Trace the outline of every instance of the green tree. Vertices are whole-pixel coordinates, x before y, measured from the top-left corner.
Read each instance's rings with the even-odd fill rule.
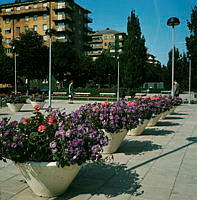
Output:
[[[0,83],[12,83],[10,84],[14,83],[14,75],[13,68],[14,64],[13,66],[13,61],[10,57],[6,56],[5,51],[2,40],[3,38],[1,32],[0,33],[0,75],[1,79]]]
[[[94,79],[97,84],[100,84],[100,86],[103,86],[107,84],[111,85],[112,84],[116,84],[117,76],[117,60],[113,57],[106,51],[107,52],[103,52],[100,57],[96,59],[95,64],[95,75]]]
[[[76,84],[74,84],[81,87],[92,86],[92,87],[94,86],[94,82],[93,82],[95,75],[95,64],[93,60],[88,56],[81,56],[79,59],[79,63],[76,67],[76,72],[78,73],[75,73],[76,79]]]
[[[76,80],[77,69],[76,71],[79,62],[79,58],[76,51],[75,51],[70,43],[55,41],[52,45],[52,73],[54,76],[61,84],[62,85],[64,80],[66,80],[66,87],[67,87],[71,79],[74,80],[74,83],[76,87],[76,83],[77,79]]]
[[[144,75],[147,56],[147,50],[145,46],[145,40],[144,36],[142,36],[140,25],[139,18],[136,16],[135,11],[131,11],[131,16],[128,17],[127,29],[128,35],[125,42],[124,49],[124,55],[123,57],[124,61],[124,65],[123,67],[121,63],[121,68],[125,69],[124,70],[124,86],[131,90],[132,89],[136,89],[143,85],[145,73]]]
[[[47,46],[44,45],[44,42],[43,37],[36,32],[31,30],[25,32],[20,34],[19,38],[15,39],[12,44],[15,48],[17,55],[17,72],[18,76],[24,77],[28,80],[27,87],[29,90],[29,81],[36,79],[43,79],[47,77],[48,71],[48,50]]]
[[[191,85],[192,89],[196,89],[197,81],[197,6],[195,6],[192,10],[191,16],[191,20],[189,21],[188,19],[187,24],[190,32],[190,36],[188,37],[186,37],[186,43],[188,54],[190,56],[192,63],[192,70]]]

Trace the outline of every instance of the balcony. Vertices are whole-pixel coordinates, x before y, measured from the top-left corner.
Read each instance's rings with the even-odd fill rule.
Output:
[[[72,22],[72,18],[71,17],[67,15],[65,16],[59,15],[58,17],[58,15],[52,19],[54,20],[52,21],[58,22],[63,21]]]
[[[101,45],[97,45],[95,46],[91,46],[91,48],[95,50],[99,49],[103,49],[103,46]]]
[[[92,38],[91,43],[103,43],[103,42],[102,38],[100,38],[96,39]]]
[[[92,23],[93,21],[91,18],[85,15],[84,18],[84,20],[88,23]]]
[[[73,11],[73,8],[71,6],[64,3],[65,4],[59,4],[61,5],[56,4],[53,6],[53,10],[56,11],[66,10],[69,11]]]
[[[67,32],[68,33],[72,33],[73,32],[72,29],[67,26],[63,26],[65,27],[57,27],[56,29],[57,33]]]
[[[84,26],[85,31],[89,32],[93,32],[93,29],[86,25],[87,26]]]
[[[32,13],[48,12],[49,12],[49,8],[47,7],[38,7],[36,8],[31,8],[27,9],[15,10],[17,9],[8,12],[2,11],[4,12],[0,13],[1,16],[7,16],[20,15]]]

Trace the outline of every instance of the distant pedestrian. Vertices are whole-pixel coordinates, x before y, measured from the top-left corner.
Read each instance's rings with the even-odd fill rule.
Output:
[[[69,89],[68,100],[69,103],[73,103],[74,87],[73,89],[73,81],[72,79],[69,85]]]
[[[174,85],[174,89],[173,93],[175,97],[179,97],[180,89],[179,83],[178,83],[175,79],[173,83]]]

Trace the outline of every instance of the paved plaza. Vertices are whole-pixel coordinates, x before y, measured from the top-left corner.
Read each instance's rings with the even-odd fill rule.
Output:
[[[177,108],[174,113],[165,119],[158,122],[155,127],[146,128],[141,136],[126,136],[117,152],[113,154],[114,162],[104,165],[88,164],[83,166],[76,178],[63,196],[49,199],[34,195],[12,162],[4,163],[0,160],[0,200],[104,200],[108,199],[117,200],[197,200],[197,109],[197,105],[182,105]],[[0,118],[7,117],[18,120],[22,117],[31,115],[33,110],[30,104],[25,104],[21,112],[11,114],[7,107],[0,109]],[[52,106],[56,108],[65,108],[68,113],[76,109],[87,102],[74,101],[74,104],[69,104],[65,101],[58,101],[52,101]]]

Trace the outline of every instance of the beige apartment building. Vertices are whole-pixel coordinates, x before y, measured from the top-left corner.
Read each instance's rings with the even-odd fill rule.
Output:
[[[85,54],[85,52],[89,46],[88,42],[89,38],[88,35],[93,31],[89,28],[88,23],[92,23],[92,19],[88,17],[91,12],[74,2],[74,0],[13,0],[13,3],[3,4],[0,5],[0,28],[3,38],[3,42],[6,49],[7,55],[11,55],[11,41],[19,36],[19,34],[28,30],[31,29],[38,32],[38,34],[42,35],[47,44],[49,37],[45,33],[47,29],[52,29],[56,30],[56,35],[52,36],[52,40],[60,40],[64,42],[72,42],[74,46],[78,51],[79,54]]]
[[[91,35],[90,33],[91,39],[91,41],[89,42],[91,49],[92,50],[88,52],[88,55],[92,57],[93,60],[97,59],[102,53],[103,51],[108,50],[114,57],[116,56],[123,51],[124,40],[127,33],[121,32],[107,28],[106,30],[94,31]]]

